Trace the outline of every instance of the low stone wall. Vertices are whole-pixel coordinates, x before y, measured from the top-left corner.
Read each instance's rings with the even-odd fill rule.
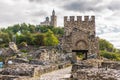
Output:
[[[92,61],[94,60],[89,60],[89,59],[85,61],[82,61],[73,65],[72,68],[72,72],[71,77],[72,79],[70,80],[120,80],[120,62],[110,61],[101,61],[97,60],[99,61],[96,60]],[[91,63],[94,62],[94,64]]]
[[[77,72],[72,74],[73,75],[72,77],[73,77],[73,80],[120,80],[120,78],[119,78],[120,76],[116,76],[119,72],[117,73],[112,72],[113,70],[108,70],[108,71],[101,69],[98,70],[98,68],[82,69],[82,70],[79,70]],[[112,73],[111,73],[112,72]]]
[[[26,63],[30,62],[26,59],[21,58],[18,58],[11,60],[15,63]]]
[[[72,69],[72,71],[73,73],[77,71],[78,70],[88,68],[92,68],[94,66],[89,65],[79,64],[75,63],[77,64],[73,64]]]
[[[22,67],[15,67],[11,68],[7,67],[9,68],[4,68],[0,73],[0,74],[5,75],[9,75],[22,76],[31,76],[32,77],[34,72],[34,68],[30,68]]]
[[[19,77],[14,76],[4,75],[0,75],[0,80],[16,80],[14,79]]]
[[[12,68],[6,68],[4,69],[0,72],[2,76],[3,75],[2,77],[0,77],[1,78],[3,78],[0,80],[38,80],[36,78],[40,77],[42,74],[46,73],[60,69],[70,66],[71,66],[71,62],[67,61],[69,62],[65,62],[60,64],[48,65],[44,66],[36,65],[32,66],[34,65],[30,66],[30,64],[27,64],[27,67],[24,62],[24,64],[20,64],[17,66],[14,65]],[[7,75],[7,77],[3,77],[5,76],[4,75]],[[11,77],[11,76],[8,75],[15,75]],[[20,76],[18,77],[13,77],[15,76]]]
[[[27,76],[29,77],[24,76],[20,77],[22,76],[18,76],[6,75],[0,75],[0,80],[39,80],[39,78],[31,77]]]
[[[77,71],[78,70],[83,69],[96,67],[100,67],[101,66],[101,62],[104,62],[102,60],[94,59],[87,59],[89,60],[84,60],[76,63],[72,65],[72,71],[73,73]]]
[[[71,62],[65,62],[63,63],[54,65],[50,65],[42,67],[37,66],[39,67],[34,67],[34,72],[33,77],[41,77],[39,76],[45,73],[46,73],[60,69],[67,68],[65,67],[71,66]]]
[[[102,68],[106,68],[107,70],[107,68],[120,70],[120,62],[110,61],[104,61],[106,62],[102,62],[101,66]]]
[[[30,60],[29,63],[30,64],[42,65],[43,65],[43,62],[38,60]]]

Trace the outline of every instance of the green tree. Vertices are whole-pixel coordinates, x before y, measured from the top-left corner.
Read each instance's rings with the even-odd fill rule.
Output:
[[[113,52],[115,48],[114,48],[113,44],[112,44],[108,41],[104,39],[100,39],[99,42],[99,46],[100,50],[111,52]]]
[[[34,43],[34,38],[32,34],[28,32],[26,32],[26,34],[17,35],[16,38],[17,42],[16,40],[17,44],[20,44],[21,42],[25,42],[29,45],[33,45]]]
[[[109,52],[105,51],[100,51],[100,55],[105,58],[113,60],[120,60],[120,54],[118,53]]]
[[[49,29],[47,33],[46,32],[46,36],[44,40],[46,46],[54,46],[58,45],[59,41],[57,38],[50,29]]]
[[[25,23],[24,23],[20,25],[21,27],[20,26],[20,30],[23,34],[25,32],[29,32],[28,29],[29,31],[28,25]]]
[[[1,47],[5,47],[8,46],[9,42],[10,42],[10,38],[8,34],[9,33],[6,33],[0,32],[0,45]]]
[[[64,29],[59,27],[55,28],[52,28],[52,30],[54,33],[55,34],[59,36],[63,36],[64,34]]]
[[[49,28],[46,26],[39,26],[39,31],[42,33],[46,33],[47,32]]]
[[[35,26],[30,24],[27,26],[29,27],[29,31],[32,33],[35,33]]]
[[[26,40],[26,36],[22,34],[20,35],[16,35],[16,43],[19,44],[23,42],[26,42],[27,44]]]
[[[34,35],[34,44],[37,45],[44,46],[44,42],[45,36],[46,35],[38,33]]]

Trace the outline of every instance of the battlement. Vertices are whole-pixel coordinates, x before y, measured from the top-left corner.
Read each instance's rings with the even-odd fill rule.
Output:
[[[77,20],[75,20],[75,16],[69,16],[71,17],[65,16],[64,19],[64,21],[71,21],[69,22],[78,21],[95,21],[95,16],[87,16],[81,17],[83,16],[77,16]],[[83,18],[83,19],[82,20],[82,18]]]

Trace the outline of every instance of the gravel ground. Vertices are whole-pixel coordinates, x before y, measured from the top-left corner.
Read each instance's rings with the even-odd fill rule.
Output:
[[[41,75],[41,76],[40,80],[67,80],[64,78],[69,78],[71,74],[70,75],[71,71],[71,68],[73,67],[69,67],[62,69],[58,70],[48,73]]]

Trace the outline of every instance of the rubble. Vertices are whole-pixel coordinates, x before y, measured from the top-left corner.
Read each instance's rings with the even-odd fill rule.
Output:
[[[74,76],[71,76],[75,78],[73,79],[84,80],[120,80],[120,70],[110,69],[106,70],[103,68],[98,68],[100,69],[96,68],[86,68],[88,69],[83,69],[79,70],[75,73],[71,74]]]
[[[71,78],[73,79],[80,80],[120,80],[120,69],[119,62],[111,61],[107,61],[107,62],[102,60],[96,59],[87,59],[89,60],[81,61],[77,63],[72,66],[72,74]]]
[[[15,53],[17,53],[19,51],[16,44],[13,42],[9,42],[9,48]]]
[[[120,62],[116,61],[105,61],[101,63],[102,68],[107,68],[105,67],[112,69],[120,70]]]

